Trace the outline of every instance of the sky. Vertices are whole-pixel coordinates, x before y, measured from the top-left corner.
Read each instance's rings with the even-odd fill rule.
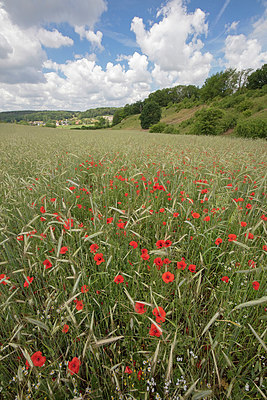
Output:
[[[208,77],[227,68],[246,69],[257,69],[267,62],[267,0],[149,0],[0,0],[0,111],[17,110],[63,110],[82,111],[92,108],[108,106],[120,107],[144,99],[153,91],[167,87],[192,84],[201,87]]]

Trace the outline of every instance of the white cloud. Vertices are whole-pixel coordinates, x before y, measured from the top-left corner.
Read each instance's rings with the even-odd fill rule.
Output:
[[[225,41],[225,50],[226,67],[229,68],[229,67],[236,68],[239,70],[250,68],[255,69],[259,68],[263,64],[267,62],[267,52],[262,52],[262,48],[260,44],[257,39],[249,39],[243,34],[238,35],[228,35]]]
[[[55,29],[52,31],[47,30],[43,28],[40,28],[37,33],[37,37],[40,41],[45,47],[54,48],[59,48],[62,46],[72,46],[74,42],[73,41],[72,39],[66,36],[63,36],[59,31]]]
[[[191,76],[195,76],[195,83],[199,84],[203,82],[207,76],[210,69],[210,64],[213,56],[207,52],[202,54],[203,43],[198,36],[203,34],[207,34],[208,26],[205,22],[205,13],[197,8],[194,13],[188,13],[181,0],[172,0],[159,10],[157,17],[162,17],[161,21],[152,25],[149,30],[146,30],[142,18],[136,17],[132,20],[131,29],[135,34],[137,42],[141,49],[142,53],[148,56],[149,60],[155,64],[154,77],[159,83],[164,81],[164,85],[181,83],[178,77],[182,77],[186,80]]]
[[[253,38],[258,40],[262,46],[267,46],[267,8],[261,18],[258,19],[253,25],[253,30],[250,36],[250,38]]]
[[[14,83],[25,82],[41,82],[45,80],[42,71],[42,64],[46,58],[46,54],[42,49],[40,42],[36,36],[36,30],[30,29],[25,30],[12,23],[6,11],[0,8],[0,24],[1,28],[0,45],[0,82]]]
[[[98,47],[101,51],[102,50],[104,49],[101,43],[103,35],[102,32],[98,31],[95,33],[91,30],[86,30],[85,26],[76,26],[75,28],[75,32],[80,35],[80,39],[85,38],[92,44],[93,48],[94,48]]]
[[[108,105],[119,106],[139,100],[147,97],[150,92],[150,75],[147,69],[148,64],[147,57],[138,53],[134,53],[128,60],[128,66],[127,70],[119,64],[107,63],[106,68],[102,68],[93,60],[86,58],[70,61],[64,64],[58,64],[50,60],[44,61],[44,67],[51,71],[44,74],[46,82],[38,84],[20,84],[16,85],[6,84],[2,84],[0,107],[2,109],[23,109],[27,108],[44,109],[62,109],[83,110],[94,107]]]
[[[100,17],[103,12],[107,10],[107,5],[105,0],[22,0],[1,0],[2,5],[7,12],[14,23],[25,28],[41,25],[48,23],[59,23],[66,22],[73,26],[81,26],[85,25],[93,27]]]
[[[228,33],[232,31],[236,31],[238,25],[240,21],[233,21],[230,25],[230,23],[225,25],[225,29],[226,31],[224,32]]]

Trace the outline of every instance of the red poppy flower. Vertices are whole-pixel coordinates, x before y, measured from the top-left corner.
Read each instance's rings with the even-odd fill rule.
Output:
[[[29,285],[33,280],[35,278],[27,276],[27,278],[24,283],[24,287],[29,287]]]
[[[248,262],[249,266],[251,266],[253,268],[257,267],[256,266],[256,262],[252,260],[249,260]]]
[[[218,245],[222,243],[222,239],[221,238],[217,238],[215,242],[216,245]]]
[[[163,264],[168,265],[172,262],[167,258],[166,257],[163,261]]]
[[[221,279],[222,281],[228,283],[229,281],[229,277],[227,276],[223,276]]]
[[[247,223],[243,221],[241,221],[241,225],[242,227],[246,227],[247,225]]]
[[[126,225],[122,222],[118,223],[117,224],[118,229],[124,229],[124,225]]]
[[[168,271],[163,273],[162,278],[165,283],[169,283],[173,281],[174,279],[174,274],[172,274],[172,273]]]
[[[247,209],[251,209],[252,207],[252,206],[249,202],[246,206]]]
[[[4,274],[0,274],[0,283],[4,284],[2,285],[7,285],[7,284],[6,280],[10,278],[8,277]]]
[[[96,265],[100,265],[102,262],[106,262],[105,261],[103,258],[103,253],[97,253],[94,257],[95,262],[96,260]]]
[[[144,248],[145,249],[141,249],[141,253],[143,254],[147,254],[148,252],[148,250]]]
[[[108,223],[106,224],[111,224],[113,221],[113,217],[108,217],[110,218],[107,218],[106,222]]]
[[[40,208],[40,212],[43,213],[47,212],[46,211],[44,207],[42,205]]]
[[[176,218],[180,215],[178,214],[180,213],[176,212],[174,214],[173,212],[173,217]]]
[[[156,336],[158,337],[162,335],[161,329],[160,331],[155,324],[151,324],[150,330],[149,333],[151,336]]]
[[[150,257],[148,253],[143,253],[141,256],[142,259],[145,260],[149,260]]]
[[[126,373],[131,374],[133,372],[128,365],[127,367],[126,365],[125,372]]]
[[[165,242],[164,248],[165,247],[170,247],[172,243],[171,241],[167,239]]]
[[[231,242],[236,240],[237,236],[234,234],[229,234],[228,237],[228,241]]]
[[[64,229],[68,230],[73,227],[73,219],[69,219],[65,221],[64,224]]]
[[[266,251],[267,251],[267,245],[263,245],[263,250]]]
[[[192,213],[192,217],[195,219],[198,219],[200,216],[200,214],[198,213]]]
[[[32,360],[34,366],[42,367],[45,364],[46,358],[47,357],[43,356],[41,351],[39,351],[35,352],[31,357],[31,361]]]
[[[188,268],[190,272],[195,273],[196,271],[196,265],[190,264]]]
[[[76,308],[78,311],[83,309],[84,305],[82,300],[77,300],[75,301],[76,305]]]
[[[178,262],[177,263],[177,268],[180,269],[184,270],[185,269],[187,265],[183,259],[182,261]]]
[[[210,216],[206,216],[206,218],[205,216],[203,220],[207,222],[210,221]]]
[[[157,248],[161,248],[165,247],[165,241],[163,240],[158,240],[156,243]]]
[[[260,285],[258,281],[254,281],[253,280],[252,285],[254,289],[255,290],[259,290]]]
[[[136,241],[132,241],[128,244],[134,248],[132,249],[136,249],[138,247],[138,243]]]
[[[17,236],[17,240],[19,241],[23,241],[24,237],[23,235],[19,235],[21,236]]]
[[[114,282],[117,284],[125,282],[124,281],[124,277],[121,275],[117,275],[114,279]]]
[[[52,266],[51,262],[47,259],[45,260],[44,260],[43,264],[45,267],[45,269],[51,268]]]
[[[145,305],[142,303],[136,302],[135,305],[135,311],[140,314],[144,314],[146,311]]]
[[[158,268],[160,269],[163,264],[163,262],[161,258],[159,257],[158,257],[154,259],[154,264],[157,265]]]
[[[63,333],[67,333],[69,330],[69,325],[65,324],[62,330]]]
[[[90,247],[90,252],[93,253],[94,253],[98,250],[99,246],[96,244],[92,244]]]
[[[61,246],[60,253],[60,254],[64,254],[68,251],[68,247],[64,246],[62,248]]]
[[[81,288],[81,292],[84,293],[88,292],[89,291],[89,287],[87,285],[83,285]]]
[[[254,239],[254,235],[253,234],[249,232],[248,235],[248,239]],[[245,234],[245,238],[247,235],[248,234]]]
[[[159,323],[165,322],[165,319],[166,313],[162,307],[158,307],[158,309],[156,306],[152,312],[155,317],[156,315],[156,322]]]
[[[80,371],[79,370],[81,364],[80,360],[76,357],[75,357],[70,361],[68,363],[68,371],[69,371],[71,375],[76,374]]]

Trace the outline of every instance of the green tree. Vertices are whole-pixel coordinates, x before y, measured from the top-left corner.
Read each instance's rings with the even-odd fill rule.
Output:
[[[161,109],[159,105],[159,104],[154,101],[148,101],[144,106],[140,116],[141,126],[144,129],[148,129],[150,126],[159,122],[161,117]]]
[[[248,77],[248,81],[247,88],[250,89],[259,89],[263,87],[263,86],[267,84],[267,64],[265,64],[259,69],[258,69],[250,75]]]
[[[232,94],[236,90],[236,86],[238,77],[235,70],[231,69],[227,69],[229,70],[219,72],[206,79],[206,80],[200,91],[200,96],[202,100],[206,101],[214,98],[218,96],[223,97]]]
[[[125,118],[124,109],[119,109],[117,110],[116,110],[113,116],[113,120],[112,125],[114,126],[118,124],[122,121],[123,118]]]

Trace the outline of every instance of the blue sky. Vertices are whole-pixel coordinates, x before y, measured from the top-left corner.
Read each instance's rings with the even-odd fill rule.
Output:
[[[170,87],[180,84],[191,84],[202,86],[206,78],[212,74],[227,68],[248,69],[257,69],[267,62],[267,0],[171,0],[162,2],[157,0],[54,0],[0,0],[0,110],[37,109],[58,109],[81,110],[102,106],[120,106],[145,98],[150,92],[163,87]]]

